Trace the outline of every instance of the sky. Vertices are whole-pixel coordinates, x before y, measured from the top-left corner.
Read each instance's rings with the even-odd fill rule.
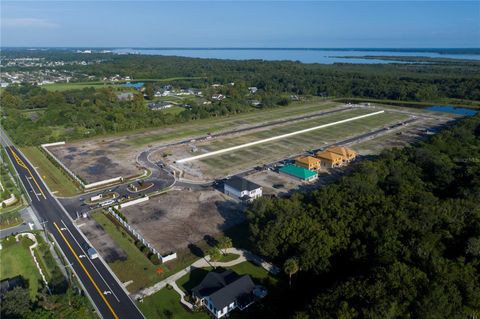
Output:
[[[95,1],[73,0],[55,1],[10,1],[2,0],[0,6],[1,29],[0,40],[1,47],[280,47],[339,48],[480,48],[480,1],[282,1],[153,1],[129,1],[125,0]]]

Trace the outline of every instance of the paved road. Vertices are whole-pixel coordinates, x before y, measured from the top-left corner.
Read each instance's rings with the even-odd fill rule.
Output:
[[[102,318],[144,318],[134,303],[129,297],[124,289],[105,263],[99,257],[91,261],[82,247],[87,240],[78,230],[61,205],[51,194],[32,166],[21,153],[9,141],[6,137],[2,135],[2,144],[6,147],[7,153],[13,163],[22,183],[31,199],[31,205],[38,215],[45,223],[45,227],[52,235],[83,286]]]
[[[161,167],[155,163],[148,161],[148,152],[143,152],[136,158],[139,165],[149,169],[151,174],[148,178],[142,179],[146,183],[153,182],[153,186],[143,191],[134,193],[128,190],[128,185],[137,182],[135,181],[111,187],[107,189],[94,191],[89,193],[84,193],[73,197],[65,198],[58,198],[62,204],[70,214],[73,219],[75,219],[84,212],[88,212],[93,209],[98,208],[94,205],[90,206],[84,203],[84,200],[96,195],[108,192],[117,192],[120,196],[119,198],[128,196],[132,199],[143,196],[147,194],[159,191],[172,186],[176,183],[175,178],[172,173],[166,169]],[[137,181],[142,180],[140,177]]]

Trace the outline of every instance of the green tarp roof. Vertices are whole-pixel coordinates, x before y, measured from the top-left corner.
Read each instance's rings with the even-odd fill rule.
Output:
[[[279,171],[283,173],[289,174],[302,179],[306,180],[317,175],[317,173],[313,171],[294,165],[289,165],[282,167]]]

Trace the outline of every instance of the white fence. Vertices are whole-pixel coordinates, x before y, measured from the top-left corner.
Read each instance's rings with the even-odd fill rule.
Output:
[[[83,184],[83,187],[86,189],[92,188],[103,185],[117,182],[121,182],[123,179],[123,177],[121,176],[110,179],[101,181],[88,184]]]
[[[54,154],[49,151],[47,147],[60,145],[64,145],[65,144],[64,140],[63,142],[50,143],[46,144],[42,144],[41,147],[44,151],[60,165],[62,169],[63,169],[78,183],[83,187],[85,187],[85,186],[82,180],[76,176],[73,172],[54,156]]]
[[[130,201],[126,202],[116,206],[115,208],[118,209],[134,205],[138,203],[139,203],[150,200],[148,196],[145,197],[143,197]]]
[[[177,258],[177,257],[176,253],[172,253],[168,255],[164,256],[163,256],[138,232],[130,225],[117,214],[115,212],[112,208],[107,209],[111,215],[115,217],[120,224],[126,229],[138,240],[145,246],[154,254],[157,256],[162,263]]]

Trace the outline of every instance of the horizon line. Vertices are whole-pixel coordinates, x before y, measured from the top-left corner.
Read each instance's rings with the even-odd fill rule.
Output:
[[[206,47],[170,46],[166,47],[144,46],[0,46],[0,49],[43,49],[128,49],[132,50],[137,49],[147,50],[149,49],[153,50],[157,49],[164,50],[186,49],[195,50],[480,50],[480,47],[237,47],[233,46],[229,47]]]

